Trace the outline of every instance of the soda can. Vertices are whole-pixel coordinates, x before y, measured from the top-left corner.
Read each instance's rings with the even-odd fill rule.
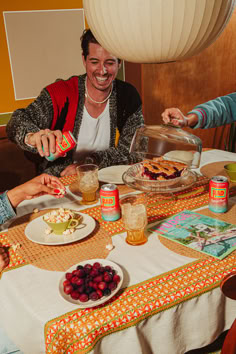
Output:
[[[223,176],[215,176],[211,178],[209,186],[209,210],[210,210],[215,213],[223,213],[227,211],[228,209],[229,186],[229,183],[227,177]]]
[[[70,131],[66,131],[68,132],[64,132],[62,138],[62,142],[59,144],[56,139],[56,152],[54,153],[50,152],[50,155],[44,157],[49,161],[53,161],[61,157],[65,157],[67,152],[73,149],[76,145],[76,141],[73,135]]]
[[[120,219],[120,214],[119,196],[119,192],[117,186],[114,184],[105,184],[101,186],[100,193],[100,197],[101,209],[102,219],[106,221],[115,221],[119,219]]]

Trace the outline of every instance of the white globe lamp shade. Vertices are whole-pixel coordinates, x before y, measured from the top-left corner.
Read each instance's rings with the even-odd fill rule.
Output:
[[[157,63],[174,61],[187,58],[197,54],[214,42],[224,29],[232,14],[235,6],[236,0],[83,0],[83,4],[87,20],[90,28],[97,40],[104,48],[115,56],[131,62],[142,63]]]

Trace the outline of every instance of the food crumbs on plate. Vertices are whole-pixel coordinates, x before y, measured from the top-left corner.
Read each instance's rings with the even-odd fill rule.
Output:
[[[52,229],[51,228],[47,228],[45,231],[45,234],[50,235],[48,234],[52,233]]]
[[[67,229],[62,233],[65,235],[69,235],[73,233],[74,231],[75,233],[75,229],[73,228],[71,229]]]
[[[107,244],[109,245],[106,245],[106,249],[108,249],[110,251],[115,247],[111,244]]]
[[[37,208],[33,209],[34,214],[35,213],[38,213],[40,211],[38,210],[40,209]]]
[[[19,249],[21,246],[21,244],[20,243],[17,243],[12,245],[11,246],[12,249],[15,253],[18,247]]]

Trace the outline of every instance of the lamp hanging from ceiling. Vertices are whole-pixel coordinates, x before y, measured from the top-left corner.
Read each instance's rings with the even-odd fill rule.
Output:
[[[214,42],[224,29],[232,14],[236,3],[236,0],[83,0],[83,4],[88,24],[97,40],[104,48],[115,56],[131,62],[142,63],[154,63],[167,62],[185,59],[197,54]]]

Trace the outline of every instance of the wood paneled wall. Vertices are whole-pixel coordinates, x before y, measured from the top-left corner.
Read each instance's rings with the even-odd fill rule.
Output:
[[[172,107],[177,107],[186,113],[196,105],[217,97],[236,91],[236,10],[229,23],[224,31],[216,41],[208,48],[201,53],[187,60],[177,62],[154,64],[136,64],[126,63],[126,80],[134,84],[141,94],[143,102],[143,108],[146,124],[162,124],[161,114],[165,108]],[[200,129],[195,130],[189,129],[188,130],[202,139],[203,147],[212,147],[224,149],[224,142],[229,126],[204,130]]]

